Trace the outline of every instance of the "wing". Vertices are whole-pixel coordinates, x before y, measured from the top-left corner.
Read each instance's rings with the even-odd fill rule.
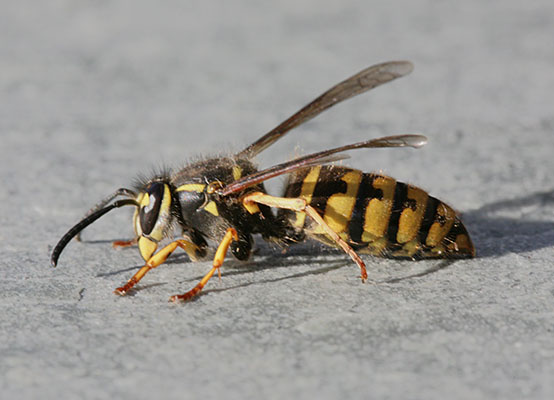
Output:
[[[280,164],[244,177],[218,190],[218,194],[224,196],[240,191],[274,177],[292,172],[298,169],[327,163],[346,158],[348,156],[337,154],[350,150],[362,148],[405,147],[409,147],[418,148],[426,144],[427,138],[422,135],[398,135],[379,138],[344,146],[339,147],[308,155]]]
[[[412,63],[408,61],[393,61],[371,66],[361,71],[355,75],[336,85],[317,98],[284,121],[265,135],[237,154],[238,157],[245,158],[252,158],[282,137],[292,129],[313,118],[325,110],[342,101],[362,93],[380,85],[410,73],[413,69]]]

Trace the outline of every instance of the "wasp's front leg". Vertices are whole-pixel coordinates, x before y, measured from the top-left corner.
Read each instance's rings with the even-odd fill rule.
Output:
[[[183,239],[178,239],[163,248],[153,255],[139,271],[134,276],[130,278],[126,284],[115,289],[114,293],[123,296],[141,280],[150,270],[159,266],[164,263],[169,256],[179,247],[186,251],[189,256],[192,260],[195,260],[198,249],[198,245]]]
[[[217,270],[220,278],[221,278],[220,268],[223,262],[228,249],[233,241],[238,241],[239,237],[236,230],[233,228],[228,228],[224,237],[218,247],[213,262],[213,267],[193,289],[181,295],[175,295],[170,297],[169,301],[172,302],[187,301],[198,295]]]

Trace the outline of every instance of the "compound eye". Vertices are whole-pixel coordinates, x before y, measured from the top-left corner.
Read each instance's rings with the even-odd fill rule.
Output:
[[[146,191],[141,207],[139,214],[139,219],[143,234],[148,235],[151,233],[158,219],[164,194],[165,185],[160,182],[154,182],[149,185]]]

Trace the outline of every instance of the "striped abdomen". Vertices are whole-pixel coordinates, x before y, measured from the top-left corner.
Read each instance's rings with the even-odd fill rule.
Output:
[[[327,224],[358,252],[393,258],[441,258],[474,257],[475,250],[465,227],[452,208],[417,187],[399,182],[390,177],[378,174],[364,173],[358,170],[336,166],[318,166],[301,170],[290,177],[286,190],[285,197],[302,197],[321,214]],[[282,210],[281,212],[297,230],[303,230],[308,236],[334,246],[334,241],[327,237],[318,225],[314,223],[305,214]]]

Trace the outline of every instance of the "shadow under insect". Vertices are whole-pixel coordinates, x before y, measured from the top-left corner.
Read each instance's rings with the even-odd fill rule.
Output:
[[[513,199],[499,201],[487,204],[478,209],[464,213],[463,218],[471,233],[477,249],[477,258],[483,258],[500,256],[509,253],[523,253],[554,246],[554,190],[543,192],[537,192]]]

